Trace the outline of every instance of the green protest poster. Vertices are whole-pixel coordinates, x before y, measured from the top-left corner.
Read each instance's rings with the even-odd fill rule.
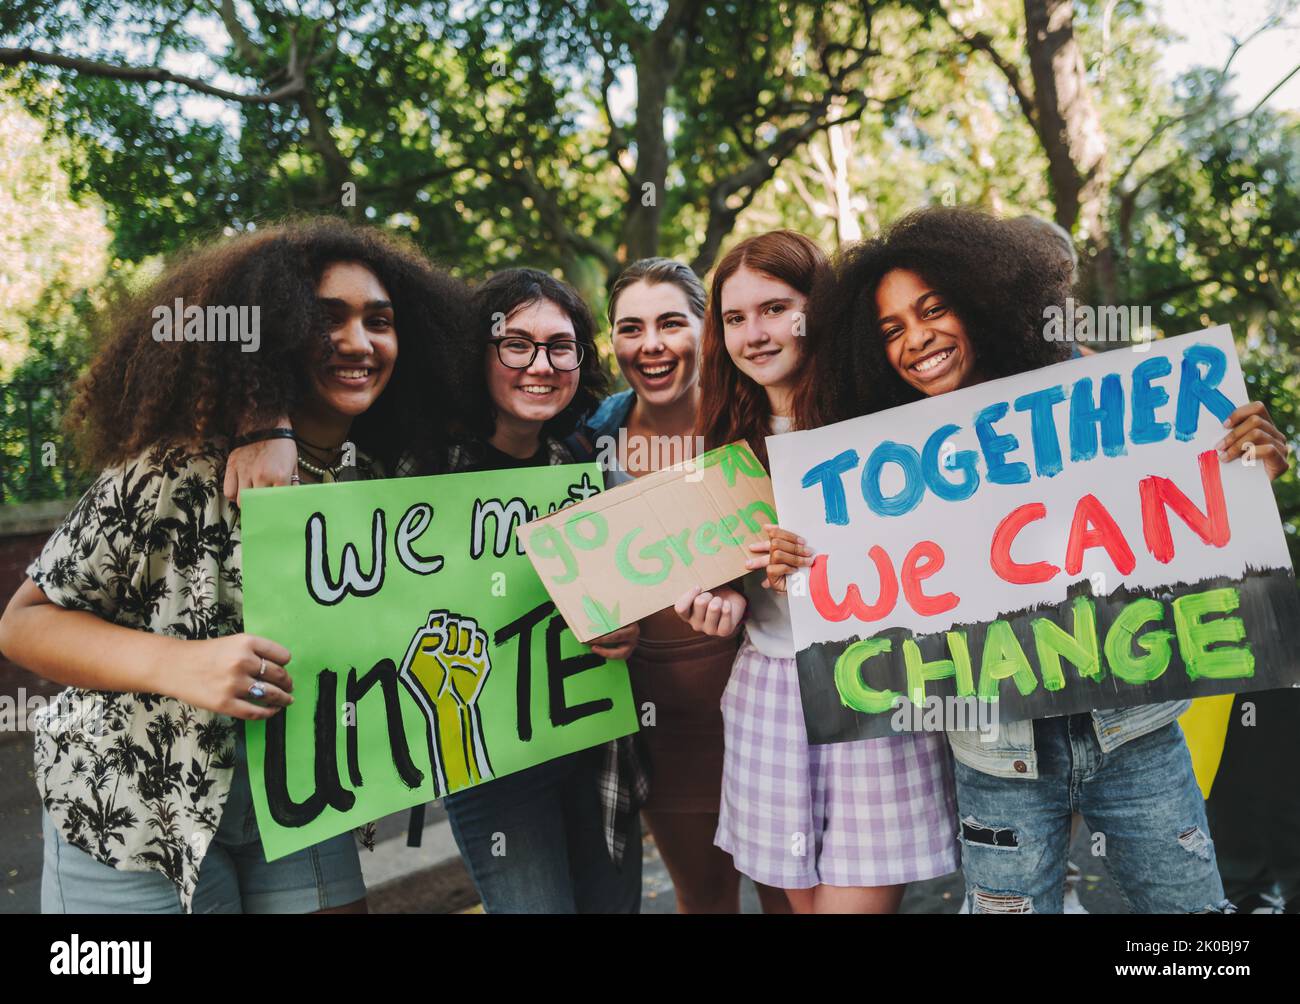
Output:
[[[294,704],[265,723],[247,723],[247,744],[253,797],[267,860],[273,860],[376,818],[634,732],[637,725],[626,666],[604,660],[573,638],[515,538],[521,524],[596,494],[601,478],[595,464],[270,489],[248,492],[241,516],[246,631],[275,640],[291,650]]]

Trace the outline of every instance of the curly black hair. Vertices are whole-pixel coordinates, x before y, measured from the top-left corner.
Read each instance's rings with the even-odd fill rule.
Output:
[[[78,439],[80,460],[92,469],[118,463],[159,442],[188,445],[230,439],[240,425],[262,425],[291,412],[308,391],[307,361],[330,352],[328,319],[317,298],[318,279],[331,262],[357,262],[371,269],[390,295],[399,342],[398,363],[380,399],[353,423],[350,435],[357,447],[392,471],[402,453],[442,467],[450,419],[474,407],[484,393],[468,323],[469,293],[463,283],[431,264],[415,246],[381,230],[327,217],[289,221],[191,248],[144,291],[117,304],[106,314],[105,339],[81,382],[68,417],[69,428]],[[258,306],[261,340],[255,351],[242,351],[240,342],[154,340],[155,307],[170,307],[178,297],[187,306]]]
[[[473,289],[471,305],[472,325],[478,353],[475,380],[483,385],[482,364],[483,354],[501,319],[506,318],[520,308],[545,300],[554,304],[570,318],[583,355],[579,370],[579,384],[571,403],[544,424],[542,434],[559,440],[570,434],[580,420],[592,411],[609,391],[609,380],[601,365],[595,341],[595,318],[579,292],[569,284],[541,270],[521,267],[499,271]],[[475,409],[466,415],[465,431],[471,437],[486,441],[495,432],[495,406],[485,393]]]
[[[1070,344],[1044,338],[1045,309],[1064,305],[1071,286],[1071,267],[1054,236],[970,208],[934,207],[911,212],[879,236],[843,250],[832,273],[815,289],[808,308],[807,350],[814,364],[806,368],[796,395],[796,427],[813,428],[921,399],[924,395],[903,380],[886,358],[875,294],[883,277],[894,268],[914,271],[941,293],[969,335],[983,376],[990,379],[1024,372],[1069,358]]]

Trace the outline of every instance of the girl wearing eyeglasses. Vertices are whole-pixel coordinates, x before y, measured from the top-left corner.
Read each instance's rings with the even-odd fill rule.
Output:
[[[649,789],[630,737],[557,759],[445,797],[453,834],[488,913],[637,912],[640,903],[641,835],[638,811]],[[501,470],[592,460],[593,456],[563,441],[603,397],[607,386],[594,344],[594,319],[576,289],[535,268],[500,271],[474,289],[471,334],[481,340],[483,383],[474,388],[477,407],[460,416],[450,449],[432,463],[405,455],[394,469],[400,475]],[[241,448],[232,454],[225,481],[226,493],[236,497],[240,488],[288,483],[302,464],[301,446],[281,439]],[[591,651],[613,661],[627,658],[636,646],[639,630],[635,624],[590,642]],[[418,833],[423,810],[413,810]]]
[[[641,835],[638,813],[647,786],[629,737],[555,760],[447,796],[444,801],[454,836],[488,913],[631,913],[640,909]],[[520,268],[499,272],[477,287],[473,295],[472,328],[484,338],[483,369],[488,394],[479,413],[467,416],[467,434],[452,447],[449,467],[453,472],[498,470],[591,460],[562,441],[603,396],[607,385],[594,345],[594,318],[576,290],[540,270]],[[591,651],[610,660],[626,659],[635,647],[639,631],[635,624],[592,641]]]

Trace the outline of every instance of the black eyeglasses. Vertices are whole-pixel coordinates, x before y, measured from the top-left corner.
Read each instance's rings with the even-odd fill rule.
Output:
[[[570,371],[578,369],[584,357],[583,347],[578,341],[570,339],[560,339],[541,344],[520,335],[491,339],[501,363],[511,369],[527,369],[534,361],[539,350],[545,350],[550,366],[559,371]]]

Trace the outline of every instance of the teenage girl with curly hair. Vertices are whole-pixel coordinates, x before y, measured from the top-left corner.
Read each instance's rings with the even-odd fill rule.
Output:
[[[466,291],[415,250],[376,231],[326,219],[276,226],[195,249],[112,315],[108,336],[82,383],[69,420],[82,439],[82,459],[102,472],[31,566],[0,621],[0,646],[13,661],[67,687],[36,726],[36,779],[43,800],[45,847],[42,905],[45,912],[365,912],[365,891],[353,836],[346,833],[268,864],[263,853],[251,801],[242,722],[269,719],[292,701],[291,653],[276,641],[243,633],[239,515],[219,489],[222,467],[240,418],[288,414],[300,439],[303,482],[377,477],[406,455],[443,455],[443,430],[473,382],[456,379],[478,360],[468,349]],[[244,311],[244,340],[166,340],[159,319],[179,298],[184,308]],[[357,452],[343,462],[346,442]]]

